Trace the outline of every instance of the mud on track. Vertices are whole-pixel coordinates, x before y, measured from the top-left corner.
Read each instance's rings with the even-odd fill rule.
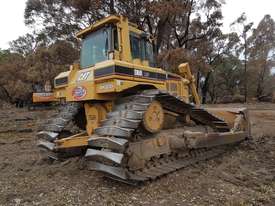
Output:
[[[56,163],[49,165],[40,161],[38,151],[35,146],[35,131],[43,119],[56,111],[50,110],[29,112],[12,108],[0,110],[0,205],[99,205],[225,205],[275,205],[275,105],[269,104],[261,104],[257,105],[249,105],[252,128],[253,140],[243,143],[221,157],[173,173],[158,180],[139,187],[132,187],[106,179],[100,174],[79,169],[79,160],[75,158],[62,163]]]

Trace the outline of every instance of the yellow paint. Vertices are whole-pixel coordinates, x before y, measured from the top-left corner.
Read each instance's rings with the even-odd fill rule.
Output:
[[[154,68],[142,65],[136,65],[132,63],[115,60],[108,60],[97,64],[93,67],[80,70],[78,67],[74,66],[71,73],[65,73],[69,78],[69,83],[65,88],[61,87],[57,88],[56,95],[54,95],[58,98],[65,97],[67,101],[74,101],[97,100],[111,100],[117,97],[111,93],[116,92],[122,92],[122,91],[138,85],[152,85],[154,88],[165,89],[165,81],[157,80],[153,80],[149,78],[128,76],[126,75],[109,75],[94,79],[94,74],[95,70],[113,66],[117,65],[132,68],[136,68],[143,71],[154,72],[165,74],[165,71],[158,68]],[[76,87],[81,87],[86,90],[86,94],[82,97],[78,99],[73,96],[73,92]],[[89,72],[89,75],[87,79],[83,81],[79,79],[83,73],[86,73]],[[121,80],[129,80],[127,81],[123,81],[123,85],[117,84]],[[107,84],[113,84],[113,87],[111,87]],[[62,77],[66,76],[63,73]]]
[[[113,101],[111,101],[103,103],[104,107],[105,108],[107,112],[111,112],[113,108]]]
[[[86,147],[88,145],[88,141],[89,137],[86,132],[85,132],[65,138],[55,141],[57,150],[58,149],[66,149],[71,148]]]
[[[224,120],[229,126],[231,128],[233,127],[235,120],[238,114],[239,113],[235,113],[233,112],[227,111],[223,108],[219,109],[220,108],[206,108],[206,110],[218,117]]]
[[[100,122],[105,119],[106,119],[107,109],[103,106],[105,105],[99,104],[91,104],[87,103],[84,105],[85,109],[86,119],[87,121],[86,130],[89,136],[90,135],[93,133],[94,129],[100,126]]]
[[[164,111],[161,105],[158,101],[153,101],[149,106],[146,111],[143,118],[143,122],[142,120],[145,129],[150,132],[153,133],[159,132],[162,128],[164,123]]]
[[[180,74],[184,77],[182,78],[188,79],[190,82],[190,86],[192,94],[195,100],[195,103],[198,105],[200,105],[200,98],[197,92],[195,83],[195,79],[191,72],[191,70],[188,63],[182,63],[184,64],[180,64],[178,69]]]
[[[98,21],[94,24],[90,26],[85,29],[82,30],[76,34],[76,37],[81,38],[83,38],[83,36],[88,34],[92,32],[97,30],[103,26],[110,23],[116,23],[120,21],[120,17],[118,16],[113,15],[102,19],[99,21]]]
[[[125,17],[120,16],[120,21],[117,26],[118,28],[119,45],[120,59],[126,62],[130,62],[132,61],[132,57],[131,52],[130,45],[129,41],[130,43],[129,28],[128,30],[129,26],[128,19]]]
[[[32,98],[32,102],[35,103],[51,102],[59,101],[59,100],[55,98],[54,93],[45,92],[43,93],[33,93]]]

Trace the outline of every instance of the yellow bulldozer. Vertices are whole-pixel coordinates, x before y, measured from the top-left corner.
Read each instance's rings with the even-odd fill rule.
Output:
[[[53,105],[51,104],[57,102],[58,104],[59,100],[55,98],[54,94],[52,91],[52,87],[50,81],[46,81],[44,88],[40,88],[42,87],[38,84],[39,85],[35,85],[35,92],[32,93],[32,103],[29,107],[29,110],[34,110],[37,108],[45,108],[50,107]]]
[[[75,156],[83,157],[87,169],[103,172],[106,176],[125,183],[134,184],[154,179],[200,161],[206,160],[224,153],[227,149],[249,137],[250,133],[248,114],[245,108],[235,109],[229,109],[215,108],[207,109],[200,105],[200,99],[196,91],[195,80],[187,63],[179,64],[177,74],[168,72],[155,66],[152,43],[149,36],[134,24],[129,22],[126,17],[112,15],[101,20],[76,34],[82,41],[80,64],[73,64],[68,71],[59,74],[54,80],[54,97],[65,103],[59,113],[48,120],[38,132],[38,146],[47,158],[58,160]],[[65,128],[74,123],[81,131],[77,134],[65,132]]]

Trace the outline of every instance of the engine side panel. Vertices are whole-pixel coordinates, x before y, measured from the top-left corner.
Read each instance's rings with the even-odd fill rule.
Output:
[[[97,64],[93,67],[81,70],[77,66],[73,66],[70,71],[55,79],[55,84],[56,90],[55,94],[56,98],[65,98],[69,102],[76,101],[99,100],[114,100],[117,96],[116,94],[138,86],[146,86],[164,91],[168,91],[174,95],[181,97],[184,101],[189,102],[188,81],[180,76],[175,74],[168,73],[161,69],[139,65],[113,60],[110,60]]]

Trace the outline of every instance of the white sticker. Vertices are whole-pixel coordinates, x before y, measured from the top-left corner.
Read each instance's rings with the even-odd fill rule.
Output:
[[[134,75],[137,76],[142,76],[143,74],[142,70],[135,69],[134,71]]]
[[[79,75],[78,80],[78,81],[82,81],[87,80],[90,74],[90,71],[86,71],[88,72],[83,72]]]
[[[104,83],[100,85],[100,90],[109,90],[113,88],[113,84],[111,83]]]

